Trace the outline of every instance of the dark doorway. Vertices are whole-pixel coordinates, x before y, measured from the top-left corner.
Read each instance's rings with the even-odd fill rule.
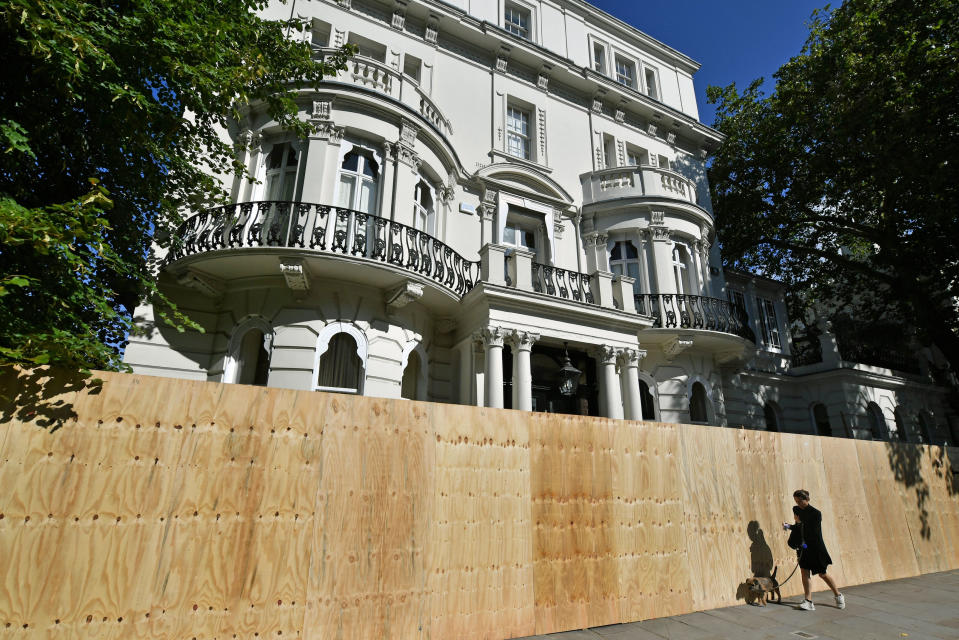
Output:
[[[573,366],[583,372],[575,396],[564,396],[559,392],[557,374],[564,362],[564,352],[562,347],[534,345],[531,352],[532,395],[533,411],[565,414],[599,416],[598,401],[598,390],[595,360],[584,352],[572,348],[568,349],[569,358]],[[510,347],[506,345],[503,352],[504,394],[504,406],[512,409],[512,383],[513,357]]]

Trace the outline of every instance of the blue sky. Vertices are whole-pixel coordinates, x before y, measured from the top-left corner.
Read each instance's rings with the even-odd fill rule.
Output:
[[[711,126],[714,119],[714,107],[706,103],[705,90],[710,85],[725,86],[733,82],[742,88],[760,75],[768,80],[781,65],[800,51],[808,33],[807,23],[814,9],[824,7],[830,0],[587,0],[592,4],[694,59],[702,65],[694,78],[701,121]],[[833,0],[831,6],[838,6],[841,2]],[[772,87],[771,82],[766,88],[768,92]]]

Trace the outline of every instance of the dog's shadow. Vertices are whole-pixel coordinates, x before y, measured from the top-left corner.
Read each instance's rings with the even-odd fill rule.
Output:
[[[758,521],[753,520],[748,523],[746,531],[750,541],[750,564],[753,578],[768,578],[773,574],[774,562],[772,551],[765,539],[765,535]],[[748,604],[756,604],[758,599],[757,594],[750,589],[750,585],[746,580],[737,586],[736,595],[736,601],[741,600]]]

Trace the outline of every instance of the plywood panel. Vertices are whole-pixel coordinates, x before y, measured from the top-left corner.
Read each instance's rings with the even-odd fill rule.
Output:
[[[736,454],[736,430],[684,425],[681,432],[681,444],[684,458],[683,475],[686,532],[693,591],[693,608],[706,609],[724,605],[734,600],[737,587],[750,573],[747,529],[748,521],[744,512],[742,491],[739,484]]]
[[[315,529],[314,549],[323,555],[314,563],[308,596],[310,607],[305,626],[305,635],[321,637],[428,637],[429,598],[423,581],[424,549],[431,500],[432,446],[428,414],[423,406],[377,399],[332,397],[329,401],[323,439],[323,458],[318,503],[323,511],[323,527]]]
[[[859,464],[859,473],[865,497],[872,530],[875,537],[882,570],[883,579],[897,579],[918,575],[919,569],[902,502],[899,498],[894,475],[890,468],[890,451],[900,447],[900,443],[883,443],[856,441]]]
[[[833,440],[828,447],[823,447],[823,459],[827,482],[827,489],[832,500],[832,519],[837,525],[839,551],[833,555],[833,560],[843,568],[844,576],[843,584],[850,585],[882,580],[882,565],[877,561],[879,553],[869,508],[865,495],[859,464],[856,440]]]
[[[623,422],[615,430],[613,446],[614,453],[613,496],[614,549],[618,572],[619,615],[622,622],[673,615],[693,609],[684,515],[684,500],[680,466],[681,456],[680,427],[676,425],[650,422]]]
[[[486,638],[490,629],[501,629],[505,637],[520,637],[534,634],[530,482],[530,464],[528,416],[518,412],[447,405],[432,405],[436,447],[436,468],[434,498],[434,515],[430,536],[429,588],[431,593],[431,638]]]
[[[841,585],[959,567],[959,496],[952,482],[951,461],[939,448],[702,427],[538,414],[104,373],[100,392],[63,391],[64,406],[76,415],[51,432],[29,408],[3,407],[0,447],[0,631],[20,637],[168,638],[184,637],[504,638],[608,624],[734,604],[736,586],[756,569],[778,564],[781,578],[793,565],[778,522],[791,517],[792,490],[805,487],[824,516],[824,537],[836,563],[830,571]],[[801,583],[795,578],[784,593],[797,593]]]
[[[543,634],[561,630],[611,624],[619,621],[618,602],[618,577],[612,538],[612,421],[560,415],[535,414],[530,416],[531,430],[531,490],[533,503],[536,622],[536,634]]]
[[[761,431],[737,430],[735,434],[738,477],[743,499],[743,517],[746,522],[746,537],[740,550],[749,560],[749,571],[741,580],[751,575],[768,576],[775,569],[778,580],[784,581],[796,565],[796,553],[786,545],[787,536],[781,526],[781,522],[793,520],[791,510],[793,489],[788,485],[781,464],[783,456],[782,438],[780,434]],[[800,593],[799,579],[795,578],[783,588]]]
[[[792,521],[792,508],[795,504],[791,494],[797,489],[805,489],[810,492],[811,503],[823,513],[822,531],[824,541],[835,564],[828,568],[829,573],[841,587],[848,583],[842,561],[842,546],[838,531],[838,523],[834,515],[833,498],[826,475],[825,463],[823,457],[823,449],[839,445],[847,441],[843,439],[789,434],[781,434],[783,456],[782,461],[784,485],[789,490],[784,498],[784,520]],[[796,576],[785,591],[790,594],[802,593],[797,572]],[[817,590],[823,588],[824,584],[820,581],[812,587]]]

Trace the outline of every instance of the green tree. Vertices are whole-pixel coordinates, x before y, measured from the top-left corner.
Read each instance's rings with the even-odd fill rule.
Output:
[[[802,51],[774,73],[775,88],[769,96],[760,91],[761,78],[740,93],[735,86],[707,89],[710,101],[718,104],[716,126],[727,137],[714,156],[709,172],[716,221],[726,260],[737,267],[782,279],[792,295],[795,313],[804,305],[821,303],[867,326],[876,322],[899,325],[903,337],[913,330],[923,343],[935,343],[959,372],[959,241],[959,1],[847,0],[838,9],[814,12],[809,37]]]
[[[8,0],[0,5],[0,222],[0,363],[57,364],[74,368],[121,368],[120,350],[131,327],[132,310],[143,297],[151,300],[164,320],[182,326],[191,324],[157,291],[148,261],[151,242],[170,233],[187,209],[225,197],[216,177],[244,170],[235,161],[235,149],[222,133],[252,105],[257,105],[296,135],[307,136],[312,125],[297,118],[296,94],[302,89],[316,88],[323,77],[343,66],[348,49],[322,63],[315,60],[309,43],[294,37],[303,24],[261,18],[266,0]]]

